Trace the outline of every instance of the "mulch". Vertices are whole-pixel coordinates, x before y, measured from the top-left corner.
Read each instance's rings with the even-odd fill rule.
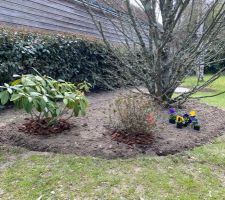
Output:
[[[40,120],[31,120],[28,118],[26,118],[26,123],[25,123],[20,127],[18,127],[18,129],[21,133],[22,132],[34,135],[49,135],[62,133],[63,131],[68,130],[72,127],[70,123],[65,120],[61,119],[57,121],[57,122],[51,125],[48,125],[49,121],[46,119]]]
[[[113,132],[112,135],[112,140],[129,145],[137,145],[135,144],[142,145],[149,145],[153,143],[154,139],[153,134],[145,134],[141,133],[131,134],[127,134],[123,132]]]
[[[178,111],[181,114],[191,110],[196,110],[199,121],[201,125],[201,131],[196,131],[190,127],[177,130],[176,125],[168,123],[168,110],[159,110],[160,116],[158,123],[158,129],[154,132],[153,137],[132,135],[128,137],[124,137],[121,133],[113,131],[109,128],[109,119],[108,112],[110,104],[117,96],[127,91],[119,90],[114,92],[109,92],[93,93],[89,95],[90,105],[86,116],[75,118],[69,121],[69,124],[61,121],[57,127],[53,127],[47,130],[41,129],[36,122],[24,120],[30,116],[20,110],[8,109],[0,112],[0,143],[5,144],[18,146],[26,148],[30,150],[46,152],[53,152],[69,154],[96,156],[109,159],[116,158],[127,158],[139,156],[144,154],[151,155],[158,155],[163,156],[189,150],[197,146],[203,145],[209,142],[214,138],[224,134],[225,130],[225,111],[215,107],[195,101],[189,101],[184,106],[185,108]]]

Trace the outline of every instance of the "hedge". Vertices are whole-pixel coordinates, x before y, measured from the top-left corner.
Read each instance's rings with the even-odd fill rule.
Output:
[[[225,67],[225,52],[224,52],[220,54],[210,60],[211,63],[205,67],[205,73],[208,74],[212,74],[216,73],[221,69],[224,67]],[[219,60],[216,62],[214,61]],[[215,54],[216,56],[216,53]]]
[[[99,41],[79,37],[75,35],[69,34],[30,32],[31,31],[18,30],[1,27],[0,30],[0,84],[12,81],[12,74],[17,74],[34,73],[33,68],[37,69],[41,74],[45,74],[56,79],[62,79],[73,82],[87,81],[92,84],[95,89],[108,89],[111,87],[120,86],[120,80],[115,78],[110,75],[109,71],[116,70],[112,63],[113,58],[109,53],[105,47],[104,44]]]

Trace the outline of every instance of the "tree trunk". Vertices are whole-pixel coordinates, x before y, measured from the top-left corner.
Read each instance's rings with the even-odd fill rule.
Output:
[[[199,64],[197,67],[197,68],[196,72],[198,81],[203,82],[204,80],[204,64],[202,63],[203,64]]]
[[[177,96],[172,99],[172,96],[175,90],[182,82],[189,75],[196,71],[199,81],[203,81],[204,77],[204,66],[208,65],[212,58],[212,50],[218,55],[223,51],[225,42],[220,36],[224,28],[225,8],[225,1],[215,0],[216,1],[198,0],[140,0],[140,8],[134,8],[131,4],[131,0],[125,0],[121,11],[117,9],[114,10],[117,14],[114,22],[109,14],[105,14],[106,18],[114,25],[115,29],[123,36],[119,45],[109,40],[103,26],[99,22],[89,7],[87,9],[91,16],[106,46],[113,55],[118,61],[118,70],[127,77],[132,80],[136,80],[146,86],[151,97],[161,102],[168,103],[186,100],[193,94],[209,84],[219,76],[215,75],[202,86],[198,85],[194,86],[189,92]],[[158,24],[158,15],[162,20],[162,24]],[[110,0],[101,0],[106,3]],[[209,5],[205,6],[208,1]],[[103,14],[106,11],[102,10]],[[205,23],[208,26],[204,27]]]

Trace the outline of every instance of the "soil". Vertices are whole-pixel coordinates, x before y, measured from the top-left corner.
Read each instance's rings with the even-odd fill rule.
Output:
[[[141,144],[143,143],[130,145],[113,140],[113,132],[108,127],[110,127],[108,113],[110,103],[118,96],[126,91],[120,90],[115,92],[108,92],[94,93],[89,95],[90,106],[86,116],[72,119],[69,123],[74,125],[70,130],[66,130],[62,133],[49,135],[33,135],[19,131],[20,127],[26,122],[27,114],[22,111],[11,108],[0,112],[0,143],[24,147],[30,150],[45,152],[55,152],[59,153],[94,156],[111,159],[120,157],[125,158],[133,157],[144,154],[151,155],[164,155],[173,154],[191,149],[196,146],[199,146],[209,142],[214,138],[225,133],[225,111],[209,105],[201,103],[197,101],[192,101],[185,104],[186,109],[180,110],[182,113],[188,110],[196,110],[199,121],[201,125],[201,130],[199,131],[194,130],[190,127],[177,130],[176,125],[168,123],[168,110],[160,110],[161,115],[158,123],[161,124],[160,129],[154,133],[154,141],[145,145]]]

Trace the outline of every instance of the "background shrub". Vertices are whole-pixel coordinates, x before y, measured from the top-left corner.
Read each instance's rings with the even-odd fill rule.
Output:
[[[127,95],[118,97],[115,101],[111,107],[112,107],[110,118],[111,123],[113,127],[117,130],[116,131],[124,134],[127,135],[131,134],[132,135],[144,134],[148,135],[152,135],[156,126],[157,118],[157,113],[156,106],[151,99],[150,99],[146,96],[138,94],[129,94]]]
[[[205,66],[205,73],[209,74],[213,74],[217,72],[222,69],[225,65],[225,52],[221,53],[222,54],[217,55],[216,51],[214,54],[217,56],[211,56],[211,58],[209,62],[211,63]]]
[[[10,29],[5,27],[0,27],[0,84],[6,82],[10,82],[13,74],[26,74],[33,73],[32,67],[37,69],[42,74],[50,76],[56,79],[61,79],[72,82],[77,82],[86,81],[92,84],[94,89],[108,89],[111,87],[117,87],[121,85],[121,80],[113,78],[110,72],[117,71],[113,62],[113,58],[102,43],[89,38],[78,38],[78,36],[69,34],[45,33]]]

